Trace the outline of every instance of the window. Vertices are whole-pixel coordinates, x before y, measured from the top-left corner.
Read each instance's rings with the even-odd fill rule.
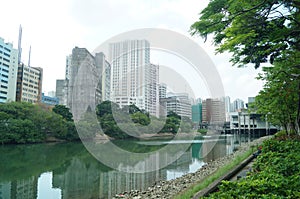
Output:
[[[11,50],[5,47],[4,48],[5,50],[9,52],[11,52]]]
[[[10,57],[10,55],[4,52],[4,55],[8,57]]]

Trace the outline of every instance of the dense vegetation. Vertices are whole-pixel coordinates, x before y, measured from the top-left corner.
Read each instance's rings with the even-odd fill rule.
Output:
[[[105,101],[98,105],[96,113],[102,129],[105,134],[111,137],[116,138],[122,139],[127,138],[138,137],[144,134],[169,133],[175,134],[180,131],[183,132],[191,132],[192,124],[190,119],[184,117],[182,118],[174,112],[170,112],[165,120],[161,120],[153,116],[151,116],[145,111],[140,109],[136,106],[134,104],[121,108],[116,104],[109,101]]]
[[[72,114],[67,106],[57,105],[52,108],[39,104],[34,104],[15,102],[0,104],[0,144],[11,144],[34,143],[45,142],[51,140],[75,140],[79,139],[77,129],[82,139],[93,139],[99,131],[99,123],[103,132],[110,137],[118,139],[122,139],[138,137],[142,134],[171,133],[175,134],[179,131],[184,132],[190,132],[192,126],[189,118],[182,118],[175,113],[170,112],[165,121],[159,119],[140,109],[136,106],[132,105],[121,108],[116,104],[109,101],[105,101],[97,106],[96,114],[98,118],[94,118],[94,114],[91,110],[87,110],[82,119],[76,122],[76,129],[73,119]]]
[[[0,104],[0,143],[4,144],[5,143],[13,144],[16,143],[32,143],[45,142],[49,138],[53,137],[57,139],[71,140],[78,139],[77,133],[73,122],[72,118],[66,118],[62,115],[56,113],[55,111],[61,110],[63,107],[57,107],[52,112],[51,108],[41,105],[35,105],[27,103],[21,102],[12,102],[10,103]],[[69,112],[69,110],[64,106],[65,111]]]
[[[299,126],[300,122],[300,0],[254,0],[248,1],[226,0],[211,0],[208,5],[200,14],[199,20],[194,23],[191,27],[191,34],[198,34],[206,39],[212,34],[214,46],[216,45],[218,54],[226,51],[231,53],[231,62],[239,67],[244,67],[248,65],[253,65],[256,69],[264,64],[263,73],[257,78],[263,80],[265,84],[263,89],[256,98],[255,107],[255,111],[267,117],[268,121],[285,128],[288,133],[298,132],[300,135],[300,130]]]
[[[299,136],[294,139],[292,139],[280,136],[275,139],[265,141],[262,146],[262,152],[256,160],[253,166],[253,171],[245,178],[235,182],[223,181],[219,191],[209,196],[209,198],[285,198],[300,198],[300,142]]]

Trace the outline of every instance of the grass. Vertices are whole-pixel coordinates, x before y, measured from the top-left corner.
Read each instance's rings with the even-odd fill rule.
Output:
[[[198,183],[194,185],[188,189],[184,191],[175,197],[175,199],[188,199],[192,198],[195,194],[201,190],[206,188],[207,187],[216,180],[218,179],[227,173],[246,159],[253,153],[253,149],[249,149],[244,153],[238,156],[231,162],[221,168],[220,168],[215,172],[199,183]]]

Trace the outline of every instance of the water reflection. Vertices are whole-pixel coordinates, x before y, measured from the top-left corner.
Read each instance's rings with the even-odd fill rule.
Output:
[[[156,171],[144,173],[126,173],[114,170],[107,167],[94,159],[86,150],[81,143],[48,144],[17,146],[0,146],[0,198],[7,199],[11,198],[15,199],[50,198],[62,198],[67,199],[72,198],[111,198],[117,193],[133,190],[142,190],[152,185],[157,181],[162,180],[170,180],[181,176],[190,172],[194,172],[207,162],[231,153],[234,151],[234,147],[239,145],[241,141],[248,141],[248,138],[243,140],[238,136],[220,136],[220,138],[216,137],[207,138],[203,143],[203,138],[198,138],[195,140],[190,140],[191,145],[176,161],[164,168]],[[135,141],[121,141],[123,146],[127,146],[133,148],[143,144]],[[153,142],[149,141],[146,146],[151,150],[161,144],[165,144],[163,140],[162,142],[157,141]],[[218,138],[218,143],[213,142]],[[154,161],[153,164],[159,164]],[[179,145],[181,143],[173,143]]]

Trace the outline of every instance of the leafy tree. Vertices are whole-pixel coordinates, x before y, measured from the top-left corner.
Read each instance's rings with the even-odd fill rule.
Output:
[[[66,133],[59,133],[61,134],[56,136],[62,139],[73,140],[78,140],[79,138],[74,122],[72,113],[71,113],[69,108],[63,105],[55,105],[55,107],[51,110],[55,113],[61,115],[64,120],[62,125],[66,128]]]
[[[135,112],[137,113],[133,113],[131,116],[133,122],[136,123],[146,126],[147,125],[150,123],[150,118],[145,114],[141,112]]]
[[[169,132],[175,134],[178,132],[180,126],[181,118],[179,115],[172,111],[170,111],[167,116],[167,119],[165,124],[163,128],[160,132],[163,133],[167,133]]]
[[[259,68],[260,64],[269,61],[272,65],[273,61],[282,60],[282,54],[288,54],[291,52],[300,50],[300,15],[299,10],[300,4],[299,0],[280,0],[276,1],[272,0],[256,0],[250,1],[228,0],[211,0],[206,8],[200,14],[199,21],[195,22],[191,27],[191,34],[198,34],[206,39],[208,35],[214,34],[213,40],[217,48],[217,52],[221,53],[227,51],[232,53],[231,63],[241,66],[250,63],[254,64],[255,68]],[[292,66],[300,67],[299,63],[292,63]]]
[[[258,78],[266,82],[263,89],[256,98],[256,101],[254,105],[257,110],[257,112],[267,116],[267,120],[273,124],[283,126],[287,132],[293,131],[295,132],[299,131],[299,106],[300,101],[299,97],[300,87],[300,69],[297,68],[285,67],[290,62],[297,62],[297,60],[293,59],[297,56],[289,56],[283,61],[274,63],[274,67],[267,67],[263,68],[264,74],[260,74]],[[299,61],[300,56],[296,57]]]
[[[195,22],[191,27],[191,34],[198,34],[206,39],[209,35],[213,35],[213,41],[217,48],[216,52],[221,53],[227,51],[232,53],[231,62],[238,67],[253,63],[255,68],[260,67],[262,63],[270,63],[271,67],[263,69],[265,73],[257,77],[265,82],[264,88],[257,97],[256,107],[258,112],[265,115],[268,114],[268,120],[274,123],[282,126],[287,130],[299,131],[300,115],[300,85],[299,81],[300,57],[300,0],[286,0],[257,0],[249,1],[227,0],[211,0],[207,7],[200,13],[199,21]]]
[[[49,137],[53,137],[61,139],[67,139],[69,140],[76,139],[76,131],[70,131],[75,129],[73,122],[67,121],[60,115],[52,111],[47,107],[38,104],[32,105],[34,104],[15,102],[0,104],[0,143],[27,143],[44,142]]]
[[[119,105],[113,102],[109,101],[105,101],[97,105],[96,112],[97,116],[101,117],[106,114],[112,114],[112,110],[119,111]]]
[[[71,113],[69,108],[63,105],[55,105],[55,107],[51,110],[54,112],[60,115],[67,121],[73,121],[73,117],[72,113]]]

